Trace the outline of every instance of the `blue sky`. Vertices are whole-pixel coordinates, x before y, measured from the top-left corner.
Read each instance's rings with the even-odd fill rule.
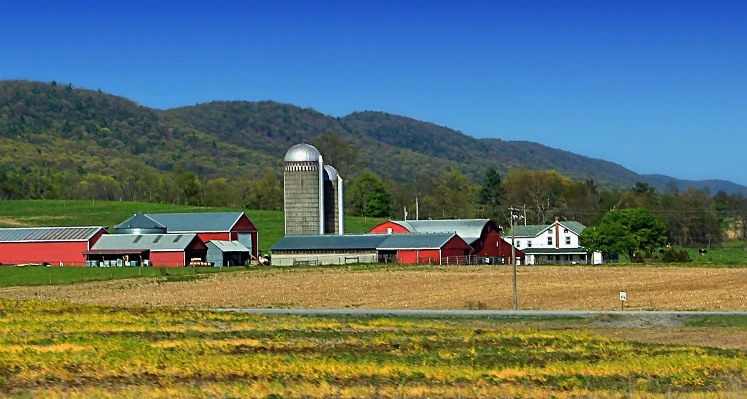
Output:
[[[163,109],[216,100],[272,100],[308,107],[333,116],[343,116],[354,111],[375,110],[407,116],[456,129],[472,136],[530,141],[614,162],[640,173],[659,173],[685,179],[726,179],[747,185],[747,2],[565,1],[528,2],[508,1],[160,1],[1,1],[0,6],[0,79],[53,80],[124,96],[147,106]]]

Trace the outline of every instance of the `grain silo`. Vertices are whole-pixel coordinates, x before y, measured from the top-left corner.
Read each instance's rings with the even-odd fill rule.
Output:
[[[343,191],[343,180],[339,175],[336,169],[329,165],[324,165],[324,212],[325,234],[344,234]]]
[[[323,158],[316,148],[308,144],[297,144],[290,148],[285,155],[284,160],[285,165],[284,172],[284,197],[285,235],[314,234],[324,234],[325,230],[324,219],[324,169]]]

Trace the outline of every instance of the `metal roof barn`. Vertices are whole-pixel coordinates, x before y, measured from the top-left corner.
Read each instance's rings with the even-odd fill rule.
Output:
[[[0,228],[0,264],[40,264],[85,266],[85,260],[83,252],[89,250],[101,236],[109,234],[104,226],[86,226],[84,227],[45,227],[23,228]]]
[[[190,259],[195,258],[205,259],[207,248],[196,233],[190,234],[122,234],[108,235],[99,240],[86,254],[90,260],[102,260],[119,259],[123,255],[130,255],[137,256],[137,260],[142,261],[149,260],[153,266],[184,266],[188,264]]]
[[[298,262],[312,262],[324,264],[341,264],[350,259],[356,259],[356,263],[368,263],[397,258],[402,263],[440,263],[442,256],[469,256],[473,248],[453,232],[444,234],[406,234],[396,235],[374,234],[346,235],[319,235],[287,236],[279,241],[272,249],[272,261],[274,265],[302,264]]]
[[[167,234],[176,234],[195,233],[204,242],[215,240],[232,241],[238,241],[247,248],[255,258],[258,254],[258,230],[244,212],[209,212],[205,213],[139,213],[134,215],[114,228],[116,233],[121,229],[145,229],[150,229],[156,226],[164,226]]]

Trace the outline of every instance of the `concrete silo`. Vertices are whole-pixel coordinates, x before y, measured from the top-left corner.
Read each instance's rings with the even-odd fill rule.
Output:
[[[307,144],[297,144],[290,148],[285,155],[284,160],[285,165],[284,172],[284,197],[285,235],[314,234],[324,234],[325,230],[324,217],[324,169],[323,158],[316,148]]]
[[[339,175],[336,169],[329,165],[324,165],[324,214],[325,234],[344,234],[344,214],[343,184],[343,180]]]

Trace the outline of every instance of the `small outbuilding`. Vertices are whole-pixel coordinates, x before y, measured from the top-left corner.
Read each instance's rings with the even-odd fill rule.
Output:
[[[239,266],[244,265],[251,260],[251,254],[248,248],[237,241],[231,241],[211,240],[206,243],[207,251],[207,262],[212,264],[215,266]]]
[[[109,234],[104,226],[90,226],[88,227],[45,227],[23,228],[0,228],[0,264],[10,265],[19,264],[47,264],[57,266],[85,266],[85,258],[83,252],[88,250],[103,236]]]
[[[88,259],[89,265],[94,266],[139,266],[143,265],[175,267],[186,266],[194,259],[205,260],[207,255],[207,247],[196,234],[115,234],[103,237],[89,250],[84,252]]]

